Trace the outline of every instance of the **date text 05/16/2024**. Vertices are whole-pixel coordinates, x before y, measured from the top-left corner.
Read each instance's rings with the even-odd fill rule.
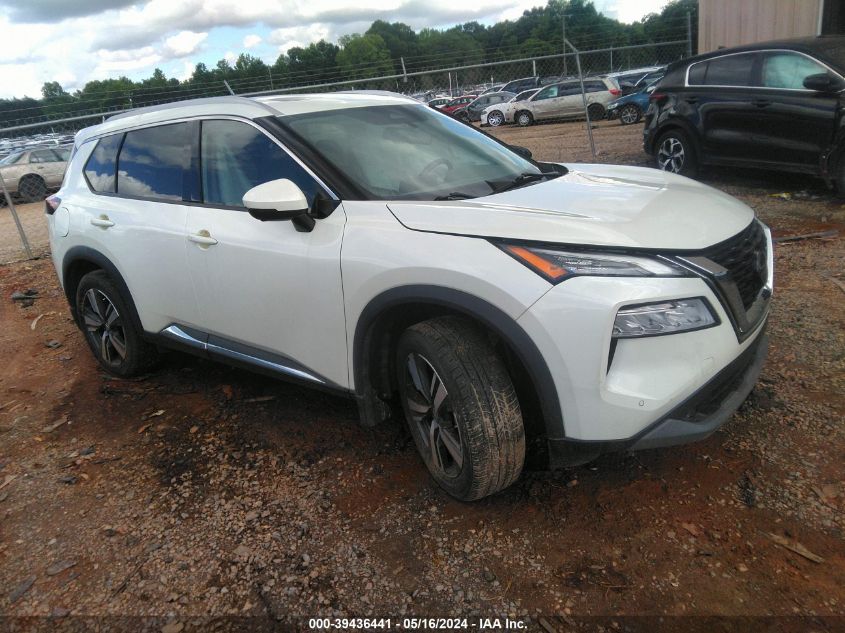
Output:
[[[500,618],[423,618],[405,617],[400,619],[396,618],[309,618],[308,623],[309,630],[400,630],[487,630],[491,631],[512,630],[526,630],[526,623],[520,619]]]

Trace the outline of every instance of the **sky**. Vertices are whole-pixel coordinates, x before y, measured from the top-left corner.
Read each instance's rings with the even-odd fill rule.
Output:
[[[415,28],[445,28],[472,20],[487,24],[519,17],[525,10],[545,4],[545,0],[476,0],[462,3],[449,0],[310,0],[0,0],[0,31],[3,35],[4,55],[0,62],[0,97],[41,97],[41,86],[48,81],[57,81],[70,93],[91,80],[127,76],[135,80],[150,76],[157,66],[168,76],[186,80],[200,61],[212,67],[221,57],[232,61],[243,51],[272,64],[280,54],[295,46],[305,46],[322,38],[334,42],[342,35],[365,31],[374,20],[401,21]],[[630,23],[662,8],[668,0],[594,0],[595,7],[605,15]]]

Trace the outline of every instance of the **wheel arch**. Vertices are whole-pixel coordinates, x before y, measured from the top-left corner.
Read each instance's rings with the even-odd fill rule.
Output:
[[[692,145],[693,150],[698,163],[703,163],[703,159],[701,147],[701,140],[700,135],[694,126],[681,119],[673,118],[659,126],[652,137],[651,154],[656,154],[658,142],[663,135],[668,132],[674,130],[679,130],[688,136]]]
[[[116,284],[129,308],[131,320],[138,332],[144,332],[132,295],[121,273],[110,259],[98,251],[89,247],[81,246],[75,246],[68,250],[62,261],[62,285],[75,322],[80,326],[79,317],[76,308],[76,292],[82,278],[87,274],[96,270],[104,270]]]
[[[373,298],[362,311],[355,328],[352,352],[352,366],[355,391],[362,423],[366,426],[374,426],[390,416],[389,401],[394,392],[393,350],[401,332],[414,323],[445,314],[453,314],[470,319],[491,334],[504,348],[507,365],[522,405],[541,418],[537,428],[526,428],[526,433],[541,434],[547,438],[564,436],[564,423],[557,390],[551,373],[538,347],[519,324],[502,310],[484,300],[459,290],[438,286],[412,285],[390,289]]]

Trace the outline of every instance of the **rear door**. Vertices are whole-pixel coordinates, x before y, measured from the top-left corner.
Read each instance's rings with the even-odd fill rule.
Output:
[[[700,121],[704,154],[714,161],[739,162],[746,160],[760,160],[764,151],[753,143],[754,133],[759,127],[760,108],[755,104],[759,94],[755,86],[762,54],[756,52],[725,55],[691,65],[688,72],[688,87],[680,97],[680,107],[688,111],[687,120]]]
[[[536,120],[546,119],[555,116],[555,112],[559,111],[561,84],[553,84],[541,89],[529,102],[531,112]]]
[[[53,149],[44,149],[40,150],[35,150],[30,153],[30,162],[33,172],[41,176],[48,188],[56,187],[60,184],[64,169],[65,163]]]
[[[817,61],[806,55],[791,51],[770,51],[763,55],[759,90],[753,103],[757,116],[757,124],[752,141],[758,149],[755,153],[763,160],[768,160],[791,166],[796,169],[815,172],[819,169],[821,153],[831,144],[834,137],[837,111],[840,106],[840,95],[834,92],[822,93],[804,88],[804,78],[816,74],[829,74],[840,90],[844,87],[842,78]]]

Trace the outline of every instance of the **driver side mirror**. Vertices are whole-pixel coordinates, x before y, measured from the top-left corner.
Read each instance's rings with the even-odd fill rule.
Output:
[[[513,145],[509,145],[511,150],[527,160],[531,160],[533,155],[531,151],[527,147]]]
[[[820,92],[831,92],[834,86],[834,81],[826,72],[806,76],[803,82],[803,86],[807,89]]]
[[[278,179],[257,185],[244,194],[242,200],[244,205],[251,216],[261,221],[281,221],[306,219],[310,221],[309,231],[313,226],[314,219],[307,215],[309,207],[306,197],[300,188],[289,179]]]

